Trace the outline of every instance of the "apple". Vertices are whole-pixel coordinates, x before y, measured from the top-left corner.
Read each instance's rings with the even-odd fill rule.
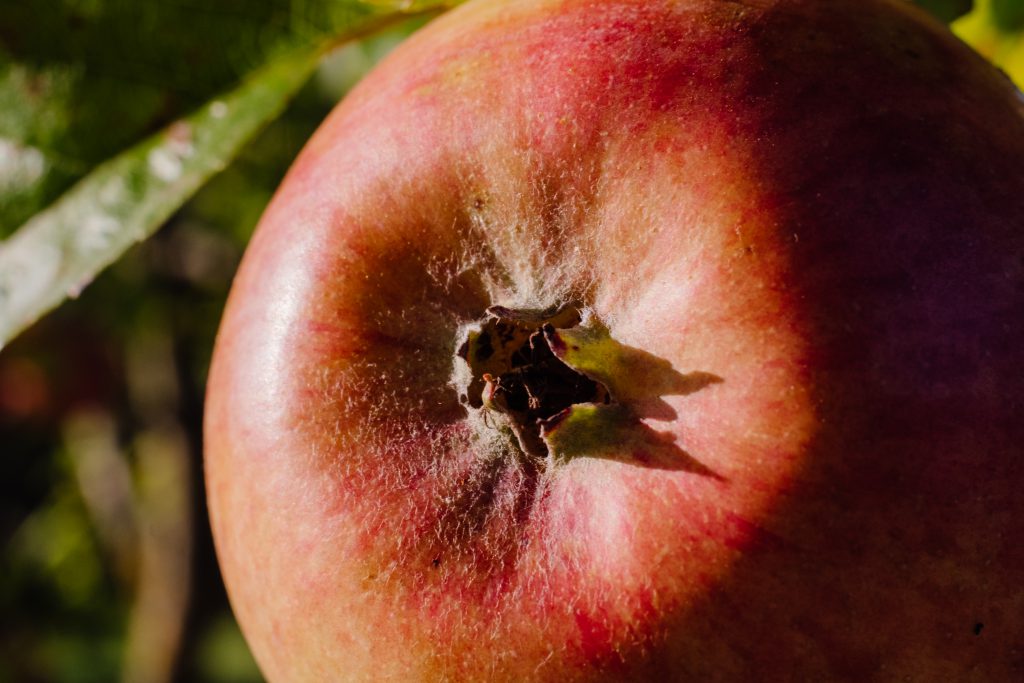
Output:
[[[261,221],[233,287],[212,360],[206,416],[206,473],[213,534],[233,607],[260,666],[270,681],[1024,680],[1024,104],[1010,82],[922,12],[897,0],[471,0],[405,42],[336,109],[303,151]]]

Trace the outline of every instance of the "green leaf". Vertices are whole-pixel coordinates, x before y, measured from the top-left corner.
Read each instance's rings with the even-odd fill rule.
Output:
[[[15,228],[52,201],[74,181],[88,170],[88,166],[62,153],[60,141],[71,131],[74,116],[81,116],[83,100],[75,95],[82,81],[81,70],[65,65],[38,67],[18,63],[0,49],[0,239],[7,237]],[[124,131],[124,126],[119,124],[118,131]],[[122,148],[130,141],[123,141]]]
[[[1018,88],[1024,88],[1024,25],[1011,30],[1008,25],[1020,21],[1019,17],[1024,14],[1021,9],[1022,0],[1000,3],[995,0],[977,0],[973,11],[955,22],[952,26],[953,32],[995,65],[1004,71],[1016,84]]]
[[[992,11],[995,22],[1000,29],[1006,31],[1019,31],[1024,29],[1024,0],[991,0]]]
[[[281,52],[322,43],[325,37],[363,23],[377,11],[357,0],[304,0],[300,12],[290,0],[218,0],[215,6],[158,0],[33,0],[29,2],[0,2],[0,135],[7,143],[5,151],[25,158],[0,180],[0,240],[9,236],[17,226],[48,205],[90,170],[240,82],[243,78]],[[39,155],[46,161],[39,173]]]
[[[275,61],[250,76],[242,85],[94,170],[46,210],[36,215],[0,246],[0,348],[31,323],[69,296],[76,296],[104,268],[134,244],[148,237],[209,177],[226,166],[240,148],[260,128],[277,115],[314,70],[322,50],[308,49]]]
[[[272,0],[252,10],[269,10],[284,27],[248,22],[262,33],[259,47],[249,52],[275,56],[231,92],[206,104],[190,117],[171,121],[162,131],[99,166],[45,210],[29,219],[12,237],[0,243],[0,348],[36,319],[68,297],[74,297],[105,267],[132,245],[148,237],[212,175],[226,166],[256,131],[278,115],[314,69],[326,47],[373,34],[403,20],[426,16],[456,4],[460,0],[310,0],[300,3]],[[137,129],[152,120],[154,109],[176,111],[173,99],[167,101],[167,63],[191,75],[196,51],[215,55],[222,47],[234,54],[239,37],[216,20],[213,34],[184,22],[196,16],[245,15],[252,5],[236,0],[227,0],[232,9],[212,11],[152,0],[125,3],[112,0],[39,0],[60,11],[39,13],[42,30],[33,25],[34,12],[21,5],[0,5],[0,153],[6,176],[0,178],[0,217],[26,215],[53,199],[109,148],[111,138],[136,139]],[[140,62],[147,53],[158,84],[142,91],[156,94],[125,124],[118,95],[125,80],[144,79],[136,74],[94,77],[112,65]],[[181,36],[203,31],[203,41],[186,40],[193,52],[168,58],[142,43],[166,40],[160,18],[177,14]],[[92,93],[104,81],[111,87],[106,92],[117,106],[92,98],[95,107],[80,106],[79,95]],[[69,27],[121,27],[112,40],[101,31],[61,33]],[[27,66],[7,59],[5,50],[23,57],[35,55],[43,66]],[[140,50],[125,61],[123,51],[137,42]],[[50,113],[48,125],[36,126],[40,111]],[[62,88],[46,88],[51,74]],[[60,54],[56,60],[41,58],[50,51]]]
[[[948,23],[971,11],[973,4],[973,0],[913,0],[917,4],[930,12],[942,21]]]
[[[28,2],[0,2],[0,240],[9,236],[15,228],[53,201],[96,166],[205,103],[277,55],[322,45],[333,36],[351,36],[367,27],[446,5],[438,0],[399,2],[387,0],[221,0],[211,3],[152,0],[32,0]]]
[[[0,2],[0,41],[15,60],[34,66],[74,65],[90,83],[85,95],[103,79],[114,80],[127,90],[119,100],[125,104],[141,89],[153,88],[163,95],[170,95],[178,102],[167,102],[168,106],[181,106],[181,100],[197,105],[227,87],[280,51],[312,45],[386,12],[386,7],[360,0],[218,0],[211,2],[172,0],[31,0],[31,2]]]

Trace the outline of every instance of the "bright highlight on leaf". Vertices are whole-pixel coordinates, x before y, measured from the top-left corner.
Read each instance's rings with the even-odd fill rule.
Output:
[[[1018,87],[1024,89],[1024,4],[1016,0],[976,0],[974,10],[953,23],[952,28],[957,35],[1006,73]],[[1024,103],[1024,94],[1020,98]]]
[[[93,278],[131,246],[149,236],[210,177],[224,167],[262,126],[276,117],[316,66],[321,50],[310,48],[269,64],[232,91],[96,169],[49,208],[35,216],[0,246],[0,347],[67,297],[76,297]]]

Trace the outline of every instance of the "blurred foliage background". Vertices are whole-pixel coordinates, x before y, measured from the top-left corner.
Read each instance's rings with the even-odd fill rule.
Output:
[[[106,202],[104,191],[88,189],[90,178],[130,178],[130,164],[145,164],[171,179],[191,174],[191,185],[162,197],[159,211],[145,212],[128,244],[109,249],[102,264],[86,266],[82,284],[57,294],[73,298],[0,349],[0,682],[245,682],[262,680],[229,610],[215,559],[204,506],[201,456],[203,391],[216,328],[236,265],[258,217],[293,158],[329,110],[375,62],[446,3],[378,0],[0,0],[0,241],[0,289],[16,286],[33,272],[13,274],[14,238],[58,215],[59,198],[75,185],[85,201]],[[297,54],[309,54],[314,72],[265,96],[264,112],[235,147],[208,155],[210,168],[195,170],[141,141],[173,139],[183,116],[207,108],[207,119],[189,119],[189,134],[227,113],[224,95],[243,82],[259,82],[259,69]],[[923,5],[1017,81],[1024,84],[1024,0],[920,0]],[[150,199],[155,189],[143,186],[116,200],[125,208]],[[197,158],[207,154],[197,134]],[[89,285],[92,275],[118,259]],[[120,252],[154,231],[154,237]],[[110,158],[127,166],[102,166]],[[80,226],[64,220],[72,234]]]

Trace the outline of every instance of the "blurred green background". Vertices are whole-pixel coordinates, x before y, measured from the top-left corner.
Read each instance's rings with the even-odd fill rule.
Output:
[[[0,239],[8,238],[98,165],[231,88],[264,63],[331,38],[365,34],[329,52],[286,109],[148,239],[130,250],[79,294],[16,338],[0,355],[0,682],[195,681],[237,683],[262,680],[228,608],[208,529],[202,484],[201,425],[204,385],[216,328],[235,267],[258,217],[293,158],[328,111],[379,58],[430,17],[412,3],[377,0],[0,0]],[[1024,80],[1024,0],[932,0],[922,3],[1022,84]]]

